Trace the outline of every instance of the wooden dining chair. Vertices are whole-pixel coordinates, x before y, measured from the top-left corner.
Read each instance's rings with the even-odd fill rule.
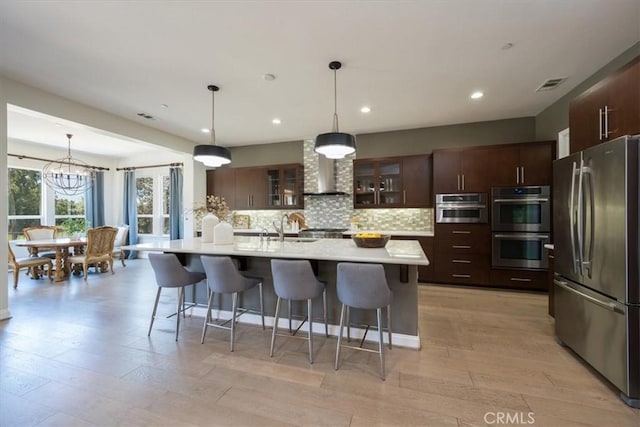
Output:
[[[115,238],[119,230],[114,227],[105,226],[89,229],[87,232],[87,241],[85,253],[68,257],[66,263],[66,267],[67,271],[71,271],[72,264],[83,264],[84,281],[87,281],[88,275],[88,270],[90,265],[94,265],[96,271],[102,263],[107,263],[113,275],[114,273],[113,265],[114,261],[112,256]]]
[[[41,225],[33,227],[28,227],[23,229],[23,233],[26,240],[44,240],[53,239],[57,237],[57,233],[58,229],[57,226],[52,226]],[[39,248],[39,249],[34,250],[38,252],[32,252],[32,255],[37,256],[45,257],[55,259],[55,248]]]
[[[16,258],[10,244],[8,244],[8,267],[13,270],[14,290],[18,287],[19,271],[24,268],[32,269],[34,277],[38,277],[36,275],[39,268],[45,266],[47,267],[47,274],[50,280],[52,279],[52,273],[53,265],[50,258],[42,257],[34,257]]]

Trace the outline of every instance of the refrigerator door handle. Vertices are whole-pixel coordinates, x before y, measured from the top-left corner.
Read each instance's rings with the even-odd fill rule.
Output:
[[[595,221],[594,215],[595,213],[595,208],[593,175],[590,167],[586,166],[584,168],[584,173],[587,177],[584,184],[588,183],[589,197],[589,226],[590,232],[588,248],[588,255],[587,250],[585,247],[585,260],[582,262],[590,279],[592,276],[592,267],[594,243]]]
[[[575,188],[576,166],[576,162],[573,162],[572,169],[571,187],[570,194],[570,204],[569,208],[570,214],[570,235],[572,254],[572,263],[573,273],[577,275],[577,258],[576,254],[575,231],[574,200]]]
[[[602,301],[598,299],[580,291],[572,287],[565,281],[554,279],[554,284],[570,292],[578,295],[588,301],[594,304],[609,310],[617,313],[624,314],[624,311],[622,310],[613,303],[607,302]]]
[[[584,237],[583,232],[584,222],[583,199],[583,180],[584,160],[581,159],[579,171],[578,183],[577,212],[576,224],[577,232],[578,254],[578,266],[580,275],[584,275],[584,270],[583,266],[584,258],[584,243],[583,241]]]

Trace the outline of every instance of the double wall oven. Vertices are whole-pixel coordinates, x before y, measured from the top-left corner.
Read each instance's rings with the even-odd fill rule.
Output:
[[[550,186],[526,186],[524,187],[492,187],[492,194],[491,222],[492,226],[492,266],[500,268],[547,269],[548,265],[548,251],[543,245],[550,243],[551,221]]]

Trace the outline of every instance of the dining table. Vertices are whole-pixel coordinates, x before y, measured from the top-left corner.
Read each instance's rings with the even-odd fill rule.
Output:
[[[59,282],[65,280],[67,276],[72,272],[67,269],[66,262],[70,254],[77,255],[84,253],[87,242],[86,237],[78,238],[70,238],[60,238],[36,240],[23,240],[16,242],[16,246],[27,248],[31,256],[38,256],[39,251],[44,250],[55,250],[55,258],[54,265],[55,269],[54,276],[54,281]]]

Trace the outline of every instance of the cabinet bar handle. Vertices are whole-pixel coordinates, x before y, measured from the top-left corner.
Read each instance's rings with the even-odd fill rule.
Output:
[[[457,177],[457,189],[460,190],[461,190],[460,179],[460,174],[458,174]]]
[[[451,276],[455,278],[470,278],[471,276],[467,274],[452,274]]]
[[[522,278],[512,277],[511,279],[510,277],[510,281],[519,282],[530,282],[533,280],[529,278]]]
[[[247,197],[247,206],[249,207],[251,206],[250,199],[251,196],[249,194]]]
[[[454,230],[453,229],[452,234],[471,234],[471,231],[459,230]]]
[[[403,204],[406,205],[406,190],[403,190]]]
[[[601,107],[599,110],[599,119],[599,140],[602,141],[603,137],[603,131],[602,133],[603,125],[603,111]]]
[[[516,167],[516,184],[519,184],[520,182],[520,174],[519,167]]]
[[[461,174],[462,178],[462,186],[461,190],[465,190],[465,175],[463,174]]]
[[[467,264],[471,264],[471,261],[469,260],[461,260],[455,259],[451,261],[452,263]]]
[[[521,168],[521,184],[524,184],[525,182],[525,170],[523,165]]]
[[[457,249],[471,249],[471,246],[465,245],[452,245],[452,248]]]
[[[613,109],[609,109],[608,106],[605,106],[604,111],[604,138],[607,139],[610,133],[608,126],[608,116],[611,111],[613,111]]]

